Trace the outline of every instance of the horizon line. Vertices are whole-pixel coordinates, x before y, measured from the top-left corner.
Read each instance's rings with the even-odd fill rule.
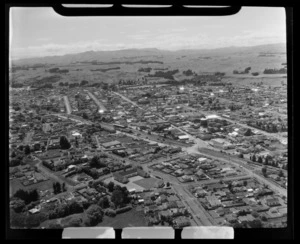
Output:
[[[61,57],[69,55],[73,55],[90,52],[113,52],[131,50],[138,50],[155,49],[159,51],[176,52],[180,51],[203,50],[213,50],[229,48],[243,48],[259,46],[272,45],[287,44],[284,42],[280,42],[276,43],[269,43],[256,45],[242,46],[228,46],[212,48],[182,48],[174,50],[162,49],[155,47],[135,48],[129,48],[110,50],[89,50],[82,52],[72,53],[68,53],[61,55],[53,55],[39,56],[23,58],[18,58],[16,59],[9,57],[10,61],[19,61],[33,59],[45,58],[50,57]]]

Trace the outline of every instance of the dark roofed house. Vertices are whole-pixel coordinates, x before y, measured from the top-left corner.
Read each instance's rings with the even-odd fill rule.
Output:
[[[278,199],[274,197],[275,198],[267,198],[266,201],[266,205],[268,205],[270,207],[278,206],[282,205],[280,204]]]
[[[106,143],[102,143],[102,146],[107,149],[118,146],[121,146],[121,143],[120,142],[115,140],[115,141],[108,142]]]
[[[160,216],[161,217],[165,217],[166,218],[171,217],[171,215],[170,211],[166,210],[162,211],[161,210],[159,214]]]
[[[221,201],[217,198],[214,196],[206,196],[206,199],[209,204],[209,206],[213,209],[217,207],[222,206]]]
[[[233,223],[236,222],[237,218],[231,214],[229,214],[225,216],[225,218],[229,223]]]
[[[188,218],[187,218],[183,216],[180,216],[176,218],[176,220],[175,218],[173,222],[180,228],[187,226],[190,226],[191,224]]]
[[[130,169],[126,171],[121,171],[114,173],[114,176],[113,174],[115,180],[120,182],[124,184],[124,183],[128,183],[128,178],[138,175],[137,169]]]
[[[247,223],[252,222],[255,218],[250,214],[245,215],[247,216],[240,216],[238,217],[238,221],[241,223]]]

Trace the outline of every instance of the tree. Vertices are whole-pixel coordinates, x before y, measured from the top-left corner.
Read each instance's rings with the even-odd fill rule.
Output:
[[[268,220],[266,216],[264,214],[261,218],[262,221],[267,221]]]
[[[267,168],[265,167],[262,168],[262,173],[265,178],[267,175]]]
[[[262,162],[262,157],[260,155],[258,158],[258,163],[262,164],[263,160]]]
[[[12,159],[13,158],[16,157],[16,154],[14,150],[11,154]]]
[[[13,209],[16,213],[20,213],[24,208],[25,207],[25,203],[24,200],[19,199],[15,200],[15,201],[12,207]]]
[[[247,129],[247,130],[244,135],[247,136],[251,136],[252,132],[251,129]]]
[[[107,210],[106,208],[105,215],[106,215],[110,217],[115,217],[116,215],[116,211],[112,209],[108,208]]]
[[[68,219],[67,223],[65,223],[63,227],[65,228],[68,227],[81,227],[82,222],[82,218],[79,216],[70,216],[72,217],[67,217],[64,219]]]
[[[122,191],[118,189],[117,189],[113,191],[111,198],[111,200],[116,206],[117,207],[121,206],[124,200],[124,197]]]
[[[26,155],[30,154],[31,151],[29,145],[26,145],[24,151]]]
[[[25,225],[28,229],[29,226],[29,228],[33,227],[37,227],[43,222],[46,220],[47,220],[47,215],[43,213],[35,213],[37,214],[30,215],[26,217],[25,221]]]
[[[9,166],[12,167],[17,166],[21,164],[21,161],[18,159],[11,159],[9,162]]]
[[[245,179],[243,182],[244,187],[245,186],[246,187],[248,183],[247,182]]]
[[[255,210],[254,212],[253,210],[252,215],[254,218],[258,218],[259,216],[259,215]]]
[[[252,157],[252,161],[255,162],[256,162],[256,158],[255,153]]]
[[[61,184],[59,182],[55,182],[54,184],[53,182],[53,193],[56,194],[61,193]]]
[[[83,212],[83,207],[82,203],[78,202],[73,200],[74,201],[69,202],[68,205],[68,210],[69,214],[72,214],[79,213]]]
[[[267,156],[265,159],[265,165],[268,165],[269,164],[268,160],[269,162],[269,158]]]
[[[283,177],[284,175],[283,171],[281,169],[278,174],[279,177]]]
[[[35,189],[29,192],[29,201],[32,202],[37,201],[39,199],[39,195],[36,189]]]
[[[65,182],[63,182],[62,187],[62,192],[65,192],[66,191],[66,187]]]
[[[99,164],[99,160],[100,161],[98,156],[94,156],[91,160],[89,164],[91,168],[97,168]]]
[[[87,209],[86,214],[86,219],[85,224],[88,226],[94,226],[98,224],[98,223],[102,221],[103,216],[103,212],[101,208],[97,205],[93,204]]]
[[[57,194],[57,186],[55,182],[54,181],[52,185],[53,187],[53,193],[56,194]]]
[[[107,187],[109,191],[109,192],[113,192],[115,184],[113,183],[115,182],[109,182],[107,186]]]
[[[71,146],[68,140],[65,136],[61,136],[63,137],[60,137],[60,145],[61,149],[69,149]]]
[[[236,223],[234,223],[233,226],[234,229],[243,228],[244,228],[244,225],[238,222]]]
[[[261,228],[262,226],[262,224],[260,220],[258,219],[256,219],[254,220],[249,223],[249,226],[252,228]]]
[[[21,213],[17,213],[13,210],[11,210],[10,212],[9,210],[10,218],[10,223],[11,227],[15,227],[13,228],[19,227],[23,227],[27,226],[25,224],[26,217],[25,215]]]
[[[106,196],[100,199],[98,205],[99,203],[99,206],[103,209],[105,209],[109,207],[109,201],[107,197]]]
[[[84,85],[88,84],[88,81],[84,80],[83,79],[80,83],[80,86],[84,86]]]
[[[13,196],[20,199],[24,201],[26,205],[32,202],[34,202],[38,200],[39,199],[39,195],[36,189],[32,190],[33,191],[28,192],[21,189],[19,189]]]
[[[87,114],[84,112],[82,115],[82,116],[84,119],[88,119],[89,118]]]
[[[241,152],[239,155],[240,158],[244,158],[244,156]]]

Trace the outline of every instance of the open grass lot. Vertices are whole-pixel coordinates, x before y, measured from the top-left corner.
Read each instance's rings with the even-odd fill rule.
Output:
[[[134,209],[124,213],[119,214],[115,217],[112,217],[104,216],[103,221],[96,226],[100,226],[107,227],[112,227],[116,229],[119,229],[127,227],[132,227],[147,226],[147,224],[146,220],[142,211],[137,211]]]
[[[44,181],[34,184],[26,186],[24,186],[18,179],[14,179],[10,181],[10,196],[12,196],[17,190],[22,189],[28,191],[35,189],[37,189],[37,191],[43,191],[48,189],[52,189],[53,185],[53,181],[49,179],[45,181]]]
[[[146,189],[149,189],[154,187],[157,181],[158,182],[159,180],[155,178],[147,178],[139,180],[132,182]]]

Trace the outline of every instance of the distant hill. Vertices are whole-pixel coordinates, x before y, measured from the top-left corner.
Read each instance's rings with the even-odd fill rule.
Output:
[[[236,46],[213,49],[191,49],[174,51],[160,50],[156,48],[134,49],[130,49],[111,51],[90,51],[74,54],[69,54],[61,56],[49,56],[43,57],[15,60],[11,61],[14,66],[23,65],[46,64],[54,64],[58,65],[61,64],[65,65],[68,64],[84,62],[93,62],[91,61],[103,62],[110,61],[118,59],[119,60],[133,59],[138,60],[158,60],[164,58],[177,58],[181,56],[187,55],[192,56],[220,56],[224,55],[228,56],[233,55],[246,55],[244,54],[258,55],[262,53],[271,54],[282,54],[286,53],[286,45],[283,43],[279,43],[277,44],[271,44],[247,47],[234,47]]]

